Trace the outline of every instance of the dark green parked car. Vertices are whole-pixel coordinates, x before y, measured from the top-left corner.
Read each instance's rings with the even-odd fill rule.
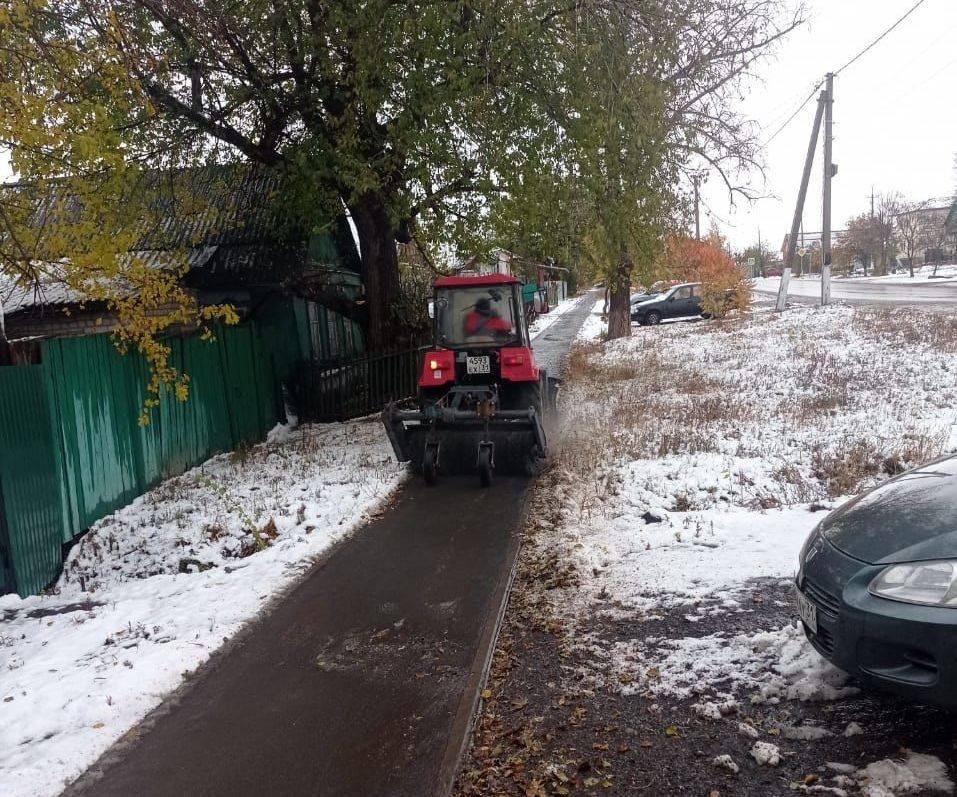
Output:
[[[802,548],[797,579],[797,606],[807,637],[818,652],[841,669],[867,683],[921,702],[957,708],[957,456],[950,456],[926,464],[894,478],[838,508],[815,529]]]
[[[674,286],[661,294],[653,295],[643,301],[639,301],[631,303],[631,320],[644,325],[655,325],[666,319],[693,317],[700,316],[702,312],[700,289],[700,284],[694,283],[687,283]]]

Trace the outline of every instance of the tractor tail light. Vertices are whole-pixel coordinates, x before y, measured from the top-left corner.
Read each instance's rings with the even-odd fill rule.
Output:
[[[420,387],[439,387],[454,379],[454,353],[449,350],[428,351],[423,359],[418,383]]]

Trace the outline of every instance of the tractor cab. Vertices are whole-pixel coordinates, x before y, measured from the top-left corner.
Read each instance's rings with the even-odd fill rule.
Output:
[[[492,274],[488,275],[445,277],[436,280],[434,288],[434,349],[426,353],[419,381],[420,399],[433,403],[449,385],[498,385],[498,391],[510,392],[511,386],[538,381],[538,370],[535,365],[522,303],[521,282],[509,275]]]
[[[433,303],[435,319],[435,343],[440,346],[455,349],[500,346],[529,346],[521,297],[520,284],[516,281],[505,282],[499,275],[489,275],[497,278],[495,283],[474,284],[478,278],[459,277],[439,279],[436,284]]]
[[[546,374],[536,365],[529,338],[519,279],[503,274],[442,276],[435,281],[433,298],[434,344],[424,355],[420,369],[418,410],[403,410],[392,404],[383,412],[383,420],[399,461],[411,461],[431,484],[439,471],[452,472],[477,467],[482,483],[487,485],[496,466],[529,470],[546,454],[542,416],[549,394]]]

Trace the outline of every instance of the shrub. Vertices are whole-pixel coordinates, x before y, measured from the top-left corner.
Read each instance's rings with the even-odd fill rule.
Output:
[[[672,236],[667,240],[662,261],[663,268],[680,280],[701,282],[702,312],[715,318],[724,318],[731,310],[746,311],[751,302],[751,285],[744,272],[721,247],[717,240],[700,241],[680,236]]]

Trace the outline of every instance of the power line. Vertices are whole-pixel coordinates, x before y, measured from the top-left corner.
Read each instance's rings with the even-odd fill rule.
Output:
[[[801,103],[798,107],[774,132],[764,143],[765,147],[773,141],[797,116],[816,94],[818,90],[822,86],[824,81],[822,80],[813,88],[811,92]]]
[[[773,114],[768,114],[767,121],[763,126],[768,129],[776,128],[785,118],[793,113],[794,99],[789,97],[785,102],[778,103],[774,110]],[[803,96],[804,89],[801,89],[802,94],[798,96]]]
[[[882,33],[842,66],[834,72],[835,76],[839,74],[850,66],[868,52],[895,29],[915,11],[927,1],[925,0],[918,0],[909,10]]]
[[[957,63],[957,57],[947,63],[928,77],[919,80],[910,86],[904,91],[897,94],[890,102],[896,102],[905,96],[910,94],[917,88],[929,83],[945,71],[949,69]]]
[[[833,73],[835,77],[856,62],[886,37],[921,6],[927,0],[918,0],[911,8],[878,36],[842,66]],[[771,135],[764,143],[765,147],[772,142],[798,115],[813,98],[818,90],[823,84],[825,80],[821,80],[798,107]]]

